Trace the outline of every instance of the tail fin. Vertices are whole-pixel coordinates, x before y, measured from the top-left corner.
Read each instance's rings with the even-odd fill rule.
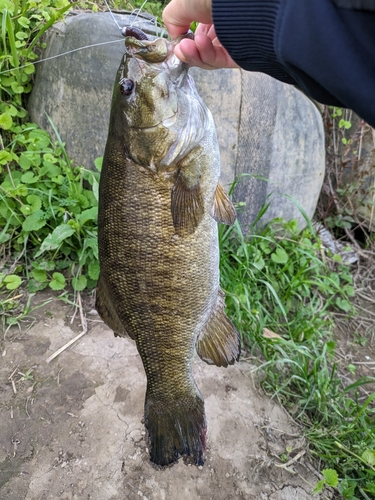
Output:
[[[172,401],[170,405],[158,402],[156,403],[146,396],[145,411],[145,425],[148,431],[150,440],[150,458],[153,463],[159,466],[166,466],[178,461],[181,456],[192,457],[196,465],[203,465],[206,443],[206,423],[203,398],[197,393],[184,400],[178,401]]]

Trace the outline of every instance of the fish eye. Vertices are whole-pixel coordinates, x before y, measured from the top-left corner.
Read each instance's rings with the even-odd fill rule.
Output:
[[[122,79],[121,79],[119,83],[120,87],[120,91],[122,95],[127,96],[131,95],[131,94],[133,91],[135,86],[133,81],[130,79],[124,78]]]

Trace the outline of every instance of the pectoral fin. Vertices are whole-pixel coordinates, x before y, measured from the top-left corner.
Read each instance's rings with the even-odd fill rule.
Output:
[[[205,328],[198,338],[196,348],[198,354],[202,360],[209,364],[214,364],[218,366],[226,367],[232,364],[239,359],[241,347],[239,334],[233,324],[227,316],[224,311],[225,304],[224,299],[224,294],[220,288],[216,306],[213,310]]]
[[[231,200],[225,191],[223,186],[220,181],[217,186],[214,197],[214,203],[211,211],[211,215],[216,221],[227,225],[231,225],[235,222],[236,218],[236,211]]]
[[[115,310],[114,306],[111,300],[104,284],[99,277],[98,284],[96,290],[96,300],[95,307],[99,315],[106,325],[114,331],[115,336],[128,336],[131,338],[133,338],[125,329]]]
[[[195,185],[190,185],[189,179],[181,172],[180,172],[173,187],[171,197],[171,209],[173,222],[176,233],[182,235],[194,233],[195,230],[203,218],[204,212],[204,202],[200,184],[198,180]]]

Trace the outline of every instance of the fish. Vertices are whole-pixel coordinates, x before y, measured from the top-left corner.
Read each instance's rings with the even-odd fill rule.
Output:
[[[100,273],[96,290],[96,308],[103,321],[119,336],[127,336],[135,341],[147,378],[144,412],[144,421],[148,436],[151,463],[162,468],[178,461],[180,457],[199,466],[204,464],[207,426],[203,398],[194,380],[192,367],[195,351],[205,363],[226,367],[240,358],[240,336],[225,312],[224,292],[220,289],[218,223],[233,224],[236,218],[235,208],[220,182],[220,155],[213,117],[198,94],[187,65],[179,60],[174,53],[174,43],[162,38],[141,37],[132,29],[125,40],[125,53],[116,76],[112,99],[108,137],[105,149],[99,189],[98,238]]]

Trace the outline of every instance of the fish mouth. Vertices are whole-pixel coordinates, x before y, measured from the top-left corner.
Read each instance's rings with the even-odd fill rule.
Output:
[[[165,61],[172,50],[169,42],[162,38],[157,38],[154,40],[148,40],[132,37],[125,37],[125,43],[126,53],[130,56],[144,61],[147,63],[161,63]]]

